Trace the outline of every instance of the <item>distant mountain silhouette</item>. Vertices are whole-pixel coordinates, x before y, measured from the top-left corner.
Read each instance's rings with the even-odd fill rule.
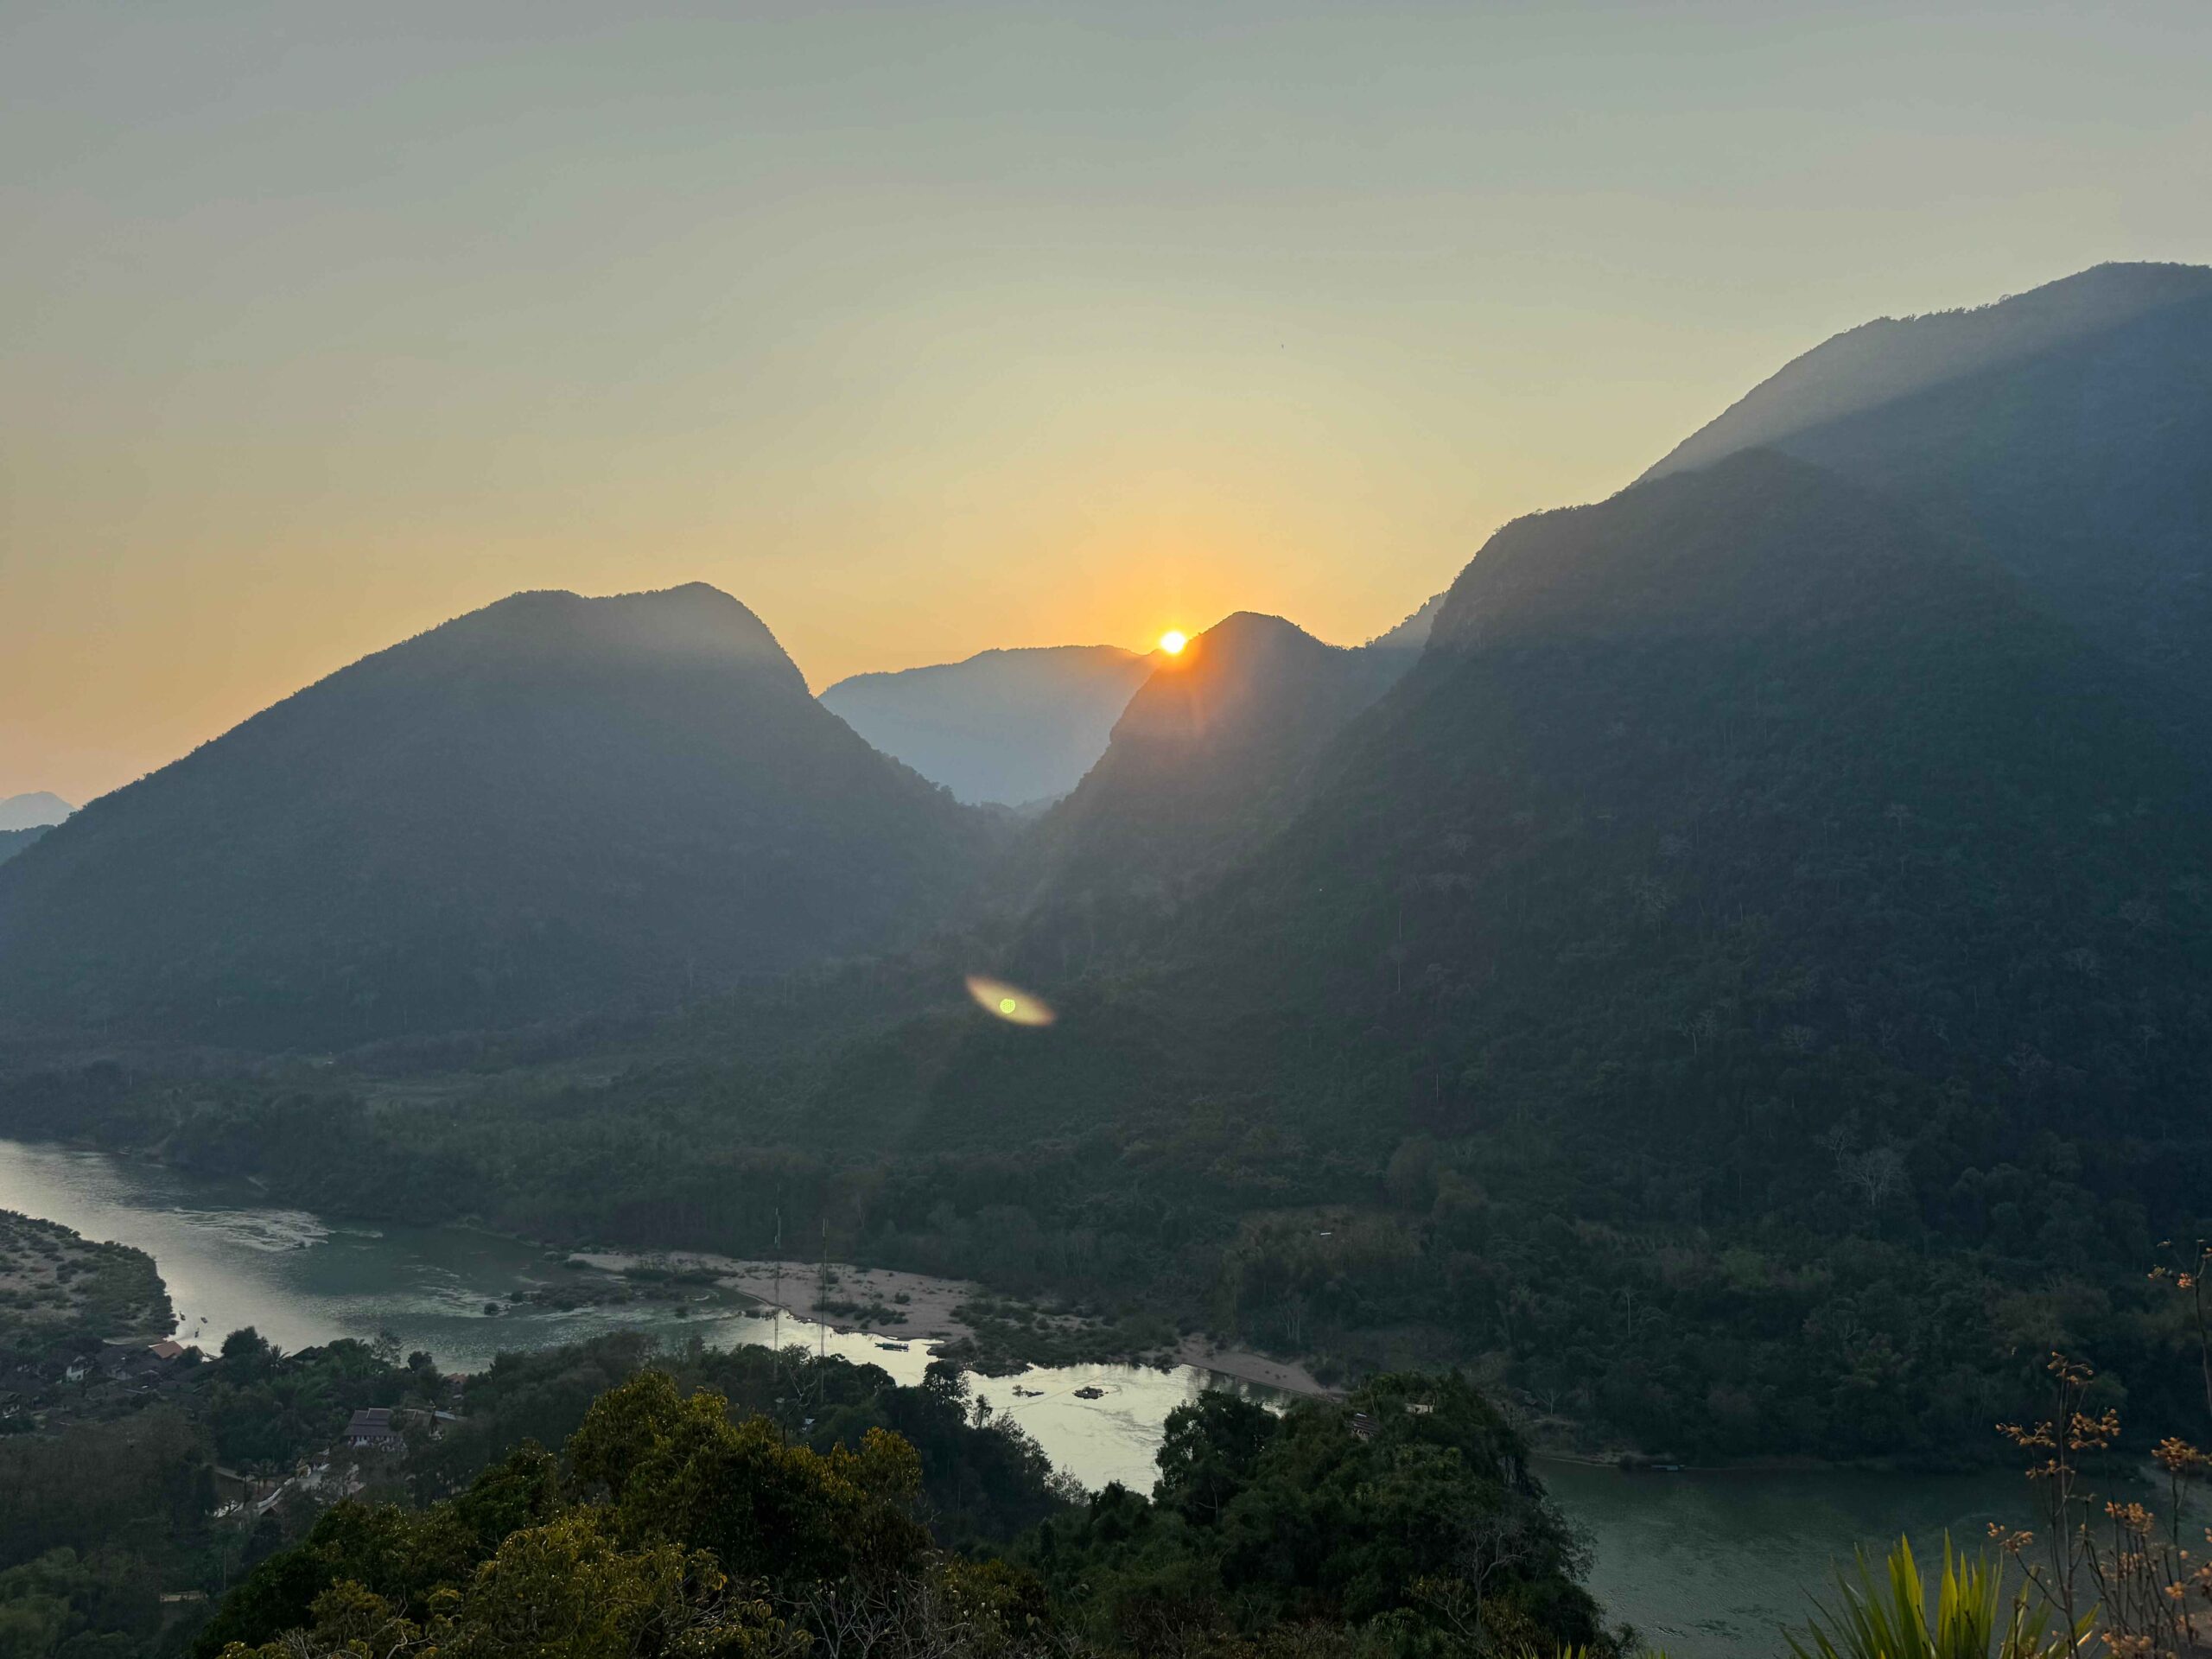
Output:
[[[2202,732],[2201,714],[2212,705],[2212,269],[2171,264],[2108,264],[1974,310],[1865,324],[1799,357],[1669,454],[1647,476],[1663,477],[1754,446],[1772,447],[1881,490],[1943,530],[1970,537],[2040,602],[2190,700],[2182,721]]]
[[[21,830],[53,825],[63,821],[77,810],[60,798],[45,791],[0,799],[0,831]]]
[[[945,786],[963,801],[1022,806],[1067,794],[1097,760],[1130,696],[1160,658],[1110,645],[989,650],[961,662],[849,677],[822,692],[821,702],[880,750]]]
[[[3,863],[43,836],[51,826],[41,825],[20,829],[0,830],[0,863]]]
[[[809,695],[802,676],[754,614],[724,593],[699,586],[596,600],[555,591],[518,594],[343,669],[154,775],[96,802],[0,869],[0,1004],[11,1025],[58,1024],[246,1044],[327,1044],[664,1001],[715,982],[883,944],[936,916],[976,872],[985,831],[977,815],[868,746]]]

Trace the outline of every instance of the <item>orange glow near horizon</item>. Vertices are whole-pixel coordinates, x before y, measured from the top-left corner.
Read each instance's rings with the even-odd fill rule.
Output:
[[[521,590],[627,594],[708,582],[758,614],[818,691],[852,675],[959,662],[986,650],[1115,643],[1172,667],[1159,619],[1274,614],[1341,645],[1382,634],[1449,584],[1496,528],[1530,512],[1606,499],[1797,354],[1866,320],[1978,306],[2111,258],[2212,262],[2212,217],[2172,211],[2202,190],[2202,147],[2174,138],[2202,99],[2202,5],[2039,8],[2077,20],[1996,35],[1969,8],[1824,6],[1835,25],[1788,25],[1751,5],[1305,9],[1294,27],[1192,29],[1179,11],[1097,3],[1014,10],[956,0],[945,6],[742,9],[446,9],[291,7],[276,30],[253,7],[42,7],[5,13],[0,91],[8,147],[9,241],[0,302],[16,318],[0,401],[0,798],[48,790],[81,804],[173,760],[345,665]],[[1918,111],[1932,99],[1975,118],[1869,133],[1868,105]],[[1775,104],[1719,121],[1753,58]]]
[[[1157,648],[1171,656],[1179,655],[1189,642],[1186,634],[1179,630],[1169,630],[1160,636]]]

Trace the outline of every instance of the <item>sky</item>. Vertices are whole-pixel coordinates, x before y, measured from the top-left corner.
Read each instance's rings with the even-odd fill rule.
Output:
[[[2000,5],[1713,0],[1455,4],[579,5],[529,3],[0,3],[0,795],[48,788],[79,801],[130,780],[359,656],[524,588],[609,593],[709,581],[760,612],[814,683],[1014,645],[1149,641],[1244,608],[1276,613],[1344,644],[1380,632],[1441,588],[1508,518],[1609,493],[1792,355],[1862,320],[1986,302],[2109,258],[2212,262],[2212,6],[2201,0]]]

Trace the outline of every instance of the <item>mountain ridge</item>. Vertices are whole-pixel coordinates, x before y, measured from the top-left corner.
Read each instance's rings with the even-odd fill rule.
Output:
[[[1640,476],[1638,482],[1707,462],[1748,444],[1738,433],[1754,429],[1766,444],[1809,426],[1858,413],[2122,325],[2147,312],[2212,297],[2212,268],[2177,263],[2110,262],[1983,305],[1906,316],[1877,318],[1847,329],[1796,357],[1686,438]],[[1896,349],[1909,341],[1909,357]]]
[[[2202,734],[2212,714],[2212,268],[2112,265],[2093,270],[1974,311],[1872,325],[1840,335],[1790,362],[1657,463],[1645,477],[1656,479],[1750,447],[1772,448],[1878,491],[1948,537],[1964,538],[2011,574],[2037,604],[2137,671],[2168,704],[2167,726],[2207,767],[2212,754]]]
[[[0,869],[0,978],[41,1014],[287,1043],[529,1020],[594,1005],[663,1001],[692,987],[885,943],[973,879],[990,832],[935,785],[873,750],[809,696],[803,675],[749,608],[703,583],[596,600],[547,589],[511,596],[366,657],[294,694],[158,772],[101,798]]]

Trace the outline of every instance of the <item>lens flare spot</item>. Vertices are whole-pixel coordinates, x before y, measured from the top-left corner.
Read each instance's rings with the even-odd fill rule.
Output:
[[[984,1011],[1008,1023],[1029,1027],[1052,1025],[1057,1016],[1047,1002],[1033,994],[988,976],[970,975],[964,981],[971,997]]]

